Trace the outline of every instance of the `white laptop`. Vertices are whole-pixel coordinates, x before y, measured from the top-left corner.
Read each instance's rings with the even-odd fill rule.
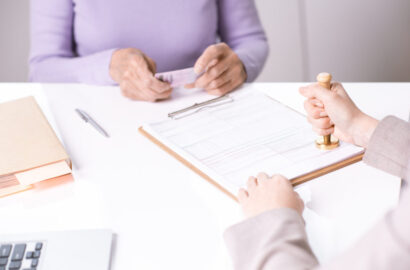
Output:
[[[0,235],[0,270],[74,270],[110,270],[111,251],[113,240],[113,233],[109,230],[82,230],[80,231],[68,231],[11,235]]]

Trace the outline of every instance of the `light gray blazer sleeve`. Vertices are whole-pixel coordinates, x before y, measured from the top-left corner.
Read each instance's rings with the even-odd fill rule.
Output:
[[[227,246],[232,257],[234,270],[301,269],[350,269],[354,270],[401,269],[410,269],[410,190],[408,184],[403,191],[401,199],[397,207],[386,215],[352,247],[326,265],[319,265],[308,244],[302,218],[292,209],[279,209],[266,212],[256,217],[247,220],[228,229],[224,235]],[[379,124],[372,137],[365,158],[366,163],[401,177],[410,179],[410,124],[393,117],[387,117]]]
[[[245,221],[232,227],[225,232],[224,236],[228,249],[233,260],[234,270],[268,269],[298,269],[303,266],[307,269],[317,265],[317,261],[307,242],[307,236],[304,228],[305,224],[301,216],[293,209],[284,208],[266,212]]]
[[[388,116],[381,121],[374,132],[371,138],[363,160],[367,164],[402,178],[407,178],[406,176],[408,169],[408,162],[410,159],[410,124],[398,118],[392,116]]]

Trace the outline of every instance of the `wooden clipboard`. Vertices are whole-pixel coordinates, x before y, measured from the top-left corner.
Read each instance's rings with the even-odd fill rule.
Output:
[[[146,131],[141,127],[137,130],[144,136],[163,150],[179,161],[220,190],[234,200],[238,201],[236,196],[230,192],[214,180],[209,176],[182,157],[157,139]],[[362,160],[364,154],[362,153],[337,163],[304,175],[291,179],[290,180],[293,186],[299,185],[313,179],[329,173],[347,166]]]

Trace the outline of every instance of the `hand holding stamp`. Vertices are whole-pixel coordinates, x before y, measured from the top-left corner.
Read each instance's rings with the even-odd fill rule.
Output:
[[[316,147],[322,150],[330,150],[339,147],[339,139],[335,138],[330,135],[326,135],[326,136],[321,137],[316,140]],[[321,73],[317,76],[317,80],[320,86],[330,90],[331,89],[331,85],[332,75],[328,73]]]

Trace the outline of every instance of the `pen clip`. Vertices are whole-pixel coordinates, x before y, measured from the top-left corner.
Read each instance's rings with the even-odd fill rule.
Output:
[[[89,120],[89,117],[86,113],[81,110],[77,108],[76,110],[75,108],[75,110],[80,117],[80,118],[86,122],[90,121]]]
[[[219,97],[199,103],[195,103],[194,105],[188,107],[168,114],[168,117],[172,119],[176,120],[200,111],[207,108],[214,107],[229,103],[234,101],[232,97],[229,95],[222,95],[224,96]],[[191,114],[180,116],[188,112],[192,112]]]

